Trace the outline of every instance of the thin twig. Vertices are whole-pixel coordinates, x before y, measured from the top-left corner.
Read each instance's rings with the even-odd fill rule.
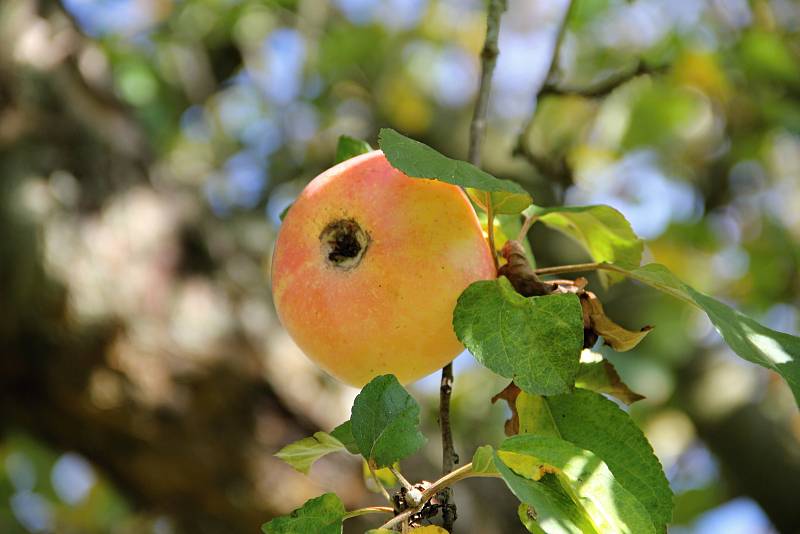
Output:
[[[550,81],[558,67],[558,61],[562,44],[566,34],[566,25],[570,14],[574,4],[573,0],[569,0],[558,28],[548,69],[544,77],[541,85],[535,95],[536,108],[538,111],[540,98],[547,87],[551,85]],[[518,136],[517,143],[512,155],[523,155],[537,169],[541,170],[543,166],[543,162],[534,154],[527,147],[526,139],[530,130],[533,126],[536,115],[536,111],[534,111],[525,123]]]
[[[634,68],[619,72],[596,84],[588,87],[574,87],[564,86],[548,82],[542,88],[538,94],[539,98],[549,95],[570,96],[581,96],[587,98],[599,98],[607,96],[616,89],[637,77],[650,74],[656,74],[665,70],[666,66],[650,67],[643,61],[639,59]]]
[[[486,195],[489,200],[486,204],[487,210],[487,228],[488,242],[494,264],[495,270],[496,272],[499,268],[499,263],[495,246],[494,227],[494,217],[495,217],[493,205],[491,201],[491,192]]]
[[[477,98],[470,129],[468,156],[469,162],[476,166],[480,164],[482,143],[485,133],[491,82],[499,52],[498,43],[501,15],[506,9],[506,0],[490,0],[487,15],[487,30],[481,57],[481,75]],[[440,422],[442,441],[442,471],[445,476],[453,470],[453,466],[458,462],[453,443],[450,421],[450,404],[453,382],[453,369],[451,363],[443,367],[440,384]],[[436,491],[444,490],[440,496],[442,506],[443,526],[448,531],[452,531],[455,515],[448,504],[452,493],[446,485]],[[488,225],[487,230],[490,249],[497,270],[498,262],[494,242],[493,213],[491,194],[487,194]]]
[[[380,481],[372,465],[368,461],[368,468],[370,472],[374,482],[377,486],[388,502],[392,503],[392,498],[388,492]]]
[[[533,214],[526,217],[521,228],[516,240],[520,242],[523,242],[531,226],[535,223],[539,216]]]
[[[552,83],[551,81],[558,67],[558,62],[561,50],[566,33],[566,26],[575,3],[573,0],[569,0],[558,28],[553,50],[551,57],[550,64],[541,86],[537,94],[537,101],[543,90]]]
[[[442,369],[440,385],[440,408],[439,419],[441,431],[442,443],[442,472],[444,476],[452,471],[457,458],[454,448],[450,420],[450,399],[452,391],[453,380],[453,367],[451,362]],[[449,499],[451,495],[451,491],[447,489],[440,494],[440,499],[443,505],[442,509],[443,521],[446,530],[451,531],[455,520],[448,505]]]
[[[596,270],[604,270],[618,273],[656,288],[676,298],[694,306],[699,307],[698,303],[691,298],[686,292],[678,288],[671,286],[667,283],[661,283],[646,275],[639,273],[634,270],[628,270],[615,265],[603,262],[595,262],[591,263],[573,264],[535,269],[536,275],[547,275],[573,273],[584,272]]]
[[[566,26],[575,2],[569,1],[558,30],[549,67],[541,85],[534,98],[538,110],[541,99],[547,95],[572,96],[579,96],[587,98],[601,98],[607,96],[616,89],[635,78],[643,75],[660,73],[666,69],[666,65],[655,67],[649,66],[641,59],[630,69],[611,75],[606,79],[588,87],[572,87],[560,85],[554,78],[558,67],[558,62],[562,46],[566,33]],[[517,139],[516,145],[512,153],[513,156],[523,156],[533,167],[559,181],[565,183],[572,181],[571,172],[565,161],[549,162],[543,157],[530,150],[526,141],[535,121],[537,111],[533,112],[524,125]]]
[[[371,507],[367,507],[350,511],[346,513],[343,519],[348,519],[372,513],[387,513],[392,514],[395,512],[393,508],[390,507],[375,506]]]
[[[544,275],[561,274],[583,272],[591,271],[600,269],[615,270],[613,269],[609,269],[610,265],[598,262],[594,262],[592,263],[588,263],[564,265],[551,267],[539,268],[534,271],[537,275]]]
[[[422,510],[426,503],[443,490],[459,481],[467,478],[480,477],[500,477],[499,473],[494,473],[476,472],[472,470],[472,463],[470,462],[460,468],[445,475],[434,483],[427,489],[423,493],[418,505],[407,509],[384,524],[379,528],[389,529],[401,523]]]
[[[483,48],[481,54],[481,76],[477,99],[470,128],[470,134],[468,156],[468,161],[474,165],[479,166],[481,159],[481,149],[486,127],[486,121],[491,84],[493,73],[499,53],[498,42],[501,15],[506,9],[506,0],[490,0],[487,15],[487,30]]]
[[[392,466],[389,466],[389,468],[392,473],[406,490],[410,491],[414,489],[414,487],[402,474],[399,470]]]

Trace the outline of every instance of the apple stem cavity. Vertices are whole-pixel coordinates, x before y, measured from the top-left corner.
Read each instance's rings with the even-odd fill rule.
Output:
[[[355,219],[339,219],[330,223],[324,228],[319,237],[321,244],[322,253],[327,264],[337,269],[348,271],[353,269],[359,265],[369,245],[371,239],[369,233],[362,229]]]

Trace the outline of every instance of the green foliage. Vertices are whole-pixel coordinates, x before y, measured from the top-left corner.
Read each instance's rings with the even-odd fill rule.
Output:
[[[319,497],[309,500],[300,508],[293,511],[290,515],[277,518],[263,525],[262,530],[264,534],[307,534],[312,532],[316,534],[342,534],[342,523],[346,513],[343,503],[335,493],[325,493]]]
[[[489,444],[478,448],[474,454],[472,460],[472,470],[479,473],[496,473],[497,469],[494,465],[494,449]]]
[[[621,379],[613,365],[608,361],[600,357],[594,361],[584,361],[582,356],[579,372],[575,382],[576,387],[593,391],[613,396],[626,404],[630,404],[645,397],[632,391]]]
[[[366,460],[362,459],[362,475],[367,489],[377,493],[381,492],[380,485],[384,488],[391,488],[396,486],[398,481],[391,469],[387,467],[376,469],[372,469]],[[399,463],[394,463],[392,468],[399,470]]]
[[[359,155],[372,151],[374,149],[365,141],[348,136],[343,135],[339,137],[337,145],[335,163],[339,163]]]
[[[593,453],[605,462],[619,483],[645,506],[657,531],[664,531],[671,516],[672,504],[672,494],[660,463],[642,432],[629,416],[614,403],[596,393],[578,389],[572,394],[547,397],[538,397],[523,392],[517,397],[516,406],[520,424],[520,432],[548,436],[557,436]]]
[[[594,206],[566,206],[547,208],[532,206],[525,211],[526,216],[535,215],[538,220],[578,241],[588,252],[594,261],[614,263],[622,267],[631,269],[640,266],[643,250],[643,242],[636,236],[630,224],[620,212],[610,206],[596,205]],[[622,275],[612,273],[605,276],[612,281],[622,280]]]
[[[343,9],[314,10],[295,0],[243,1],[233,6],[225,2],[183,2],[152,16],[147,46],[130,37],[129,28],[92,41],[69,27],[69,20],[51,20],[46,8],[33,17],[41,27],[65,28],[80,41],[74,49],[88,51],[81,69],[67,92],[42,85],[60,69],[25,66],[25,54],[14,56],[22,86],[10,86],[22,127],[8,130],[9,162],[31,176],[41,176],[54,199],[42,221],[82,221],[84,209],[69,213],[56,177],[72,174],[80,185],[80,207],[113,206],[120,200],[97,195],[129,178],[104,174],[129,174],[132,167],[119,153],[157,176],[166,193],[176,184],[198,190],[201,203],[183,211],[207,214],[201,196],[224,181],[227,160],[239,152],[263,154],[257,127],[269,121],[285,131],[270,141],[269,156],[258,160],[269,176],[268,186],[225,222],[209,216],[204,223],[216,242],[247,243],[236,251],[237,264],[258,263],[265,248],[251,236],[269,233],[262,215],[268,196],[299,176],[309,176],[329,163],[316,160],[330,152],[328,133],[357,119],[366,132],[378,126],[363,117],[377,117],[406,129],[396,118],[414,114],[415,133],[443,147],[472,107],[438,106],[431,77],[411,75],[413,68],[401,56],[413,47],[473,47],[473,26],[440,24],[433,8],[422,14],[418,28],[384,27],[376,16],[362,24],[350,24]],[[748,26],[731,29],[734,12],[680,23],[681,30],[666,26],[662,42],[612,51],[606,21],[620,22],[630,3],[623,0],[573,0],[566,24],[571,61],[560,61],[552,79],[580,93],[581,82],[613,78],[615,73],[633,72],[639,57],[677,60],[667,75],[657,72],[639,77],[607,97],[552,94],[542,100],[526,139],[541,179],[542,198],[558,198],[566,182],[577,188],[618,185],[607,171],[635,151],[653,151],[654,171],[689,188],[717,214],[734,210],[737,237],[721,245],[706,217],[667,227],[652,244],[653,254],[682,272],[701,271],[724,244],[750,257],[746,275],[714,281],[715,293],[733,296],[745,307],[764,311],[776,304],[795,304],[798,252],[790,208],[755,217],[760,196],[797,196],[791,180],[800,125],[798,52],[791,23],[792,3],[753,2]],[[569,296],[522,298],[503,279],[468,288],[457,308],[454,327],[481,362],[538,395],[523,392],[516,400],[520,431],[562,439],[588,451],[607,466],[615,480],[647,509],[658,532],[668,519],[668,488],[647,441],[626,413],[591,390],[631,402],[637,399],[606,360],[576,363],[578,332],[575,299]],[[702,309],[737,354],[783,376],[800,404],[800,339],[765,327],[719,301],[689,287],[659,264],[639,268],[643,246],[622,216],[610,207],[530,208],[543,223],[577,240],[596,261],[614,263],[616,269],[599,274],[617,281],[623,273]],[[378,461],[410,454],[420,446],[419,407],[396,383],[386,378],[384,390],[365,388],[350,421],[285,447],[277,454],[303,473],[323,454],[345,450]],[[504,236],[513,238],[521,227],[519,213],[533,201],[524,189],[386,129],[380,141],[391,162],[412,176],[437,179],[464,187],[478,207],[492,207]],[[536,481],[503,465],[505,478],[526,503],[519,507],[520,518],[531,532],[580,532],[598,531],[565,488],[563,472],[549,473]],[[304,57],[297,66],[297,93],[288,103],[271,100],[264,91],[265,78],[275,78],[262,49],[280,32],[291,33]],[[69,149],[81,165],[72,165],[36,125],[58,124],[72,132],[69,118],[50,114],[61,107],[80,110],[80,125],[100,139],[107,133],[111,150],[95,150],[70,138]],[[293,516],[269,523],[272,532],[333,532],[337,522],[321,526],[312,521],[344,513],[331,494],[310,501]],[[35,491],[52,504],[58,527],[78,529],[66,515],[84,513],[61,504],[47,481],[55,456],[42,462],[28,450],[38,472]],[[110,519],[93,519],[103,529],[118,528],[125,504],[102,483],[81,507],[102,510]],[[287,134],[299,110],[326,130],[312,143]],[[371,149],[367,143],[343,136],[336,150],[337,162]],[[680,501],[704,510],[728,498],[722,491],[710,497],[688,491]],[[698,31],[714,44],[711,63],[686,63],[685,58],[707,53],[696,49]],[[493,470],[493,449],[488,445],[477,449],[472,464],[480,474]],[[47,157],[33,167],[18,154],[40,154],[33,144],[41,136]],[[685,338],[685,320],[676,320],[660,337]],[[503,143],[486,143],[493,163],[509,155]],[[144,127],[149,150],[136,149],[135,122]],[[534,173],[507,160],[500,167],[523,178]],[[667,360],[648,339],[646,362]],[[0,532],[13,512],[5,503],[0,506]],[[697,253],[690,247],[701,233],[710,235]],[[0,478],[0,493],[17,491],[7,478]],[[229,269],[220,269],[213,278],[236,288],[227,279]],[[651,306],[635,312],[649,318],[659,312]],[[64,287],[73,294],[76,284],[64,274]],[[99,169],[103,187],[92,182],[93,169]],[[124,121],[128,105],[138,121]],[[67,300],[92,301],[79,292]],[[47,97],[40,102],[27,100],[39,92]],[[40,228],[50,243],[50,229]]]
[[[532,393],[547,394],[563,393],[571,390],[579,367],[579,360],[583,342],[583,324],[581,306],[576,296],[565,294],[526,298],[516,293],[508,280],[503,277],[496,280],[476,282],[467,288],[459,298],[454,313],[453,323],[457,337],[468,348],[478,361],[499,375],[512,379],[523,389]]]
[[[721,302],[695,290],[681,281],[665,267],[659,264],[650,264],[627,272],[628,276],[694,305],[698,307],[706,313],[727,344],[742,358],[777,372],[787,381],[797,401],[800,405],[800,338],[768,328]]]
[[[363,388],[354,401],[351,418],[352,432],[359,450],[364,457],[377,467],[385,467],[416,452],[425,443],[425,438],[419,429],[420,408],[416,401],[410,396],[393,375],[382,375],[375,378]]]
[[[348,452],[352,454],[360,454],[359,450],[352,433],[352,423],[348,420],[335,428],[331,431],[330,435],[342,443]]]
[[[647,510],[643,504],[620,484],[604,462],[594,454],[556,437],[531,435],[519,435],[507,439],[496,453],[496,464],[503,477],[513,490],[520,486],[528,490],[516,494],[522,501],[535,507],[540,516],[539,524],[547,532],[559,532],[559,528],[551,528],[547,521],[550,517],[559,522],[564,517],[572,519],[582,532],[643,534],[656,532]],[[533,489],[547,475],[555,476],[563,493],[556,498],[555,492],[541,488]],[[537,504],[543,497],[551,506],[542,510]],[[526,480],[526,484],[520,484],[518,476]],[[573,511],[565,513],[569,507]],[[553,507],[558,511],[553,514]],[[510,472],[517,476],[509,476]]]
[[[771,81],[783,83],[796,87],[800,86],[800,63],[780,35],[770,32],[754,30],[746,33],[740,44],[740,53],[742,62],[745,68],[753,78],[765,78]]]
[[[667,154],[679,153],[686,149],[681,142],[680,133],[692,124],[703,111],[707,103],[704,97],[685,88],[661,83],[655,83],[641,88],[634,94],[631,112],[631,120],[622,143],[624,147],[629,148],[657,146]]]
[[[568,27],[574,30],[578,30],[582,28],[592,21],[595,20],[613,5],[618,5],[622,2],[618,0],[573,0],[569,14]]]
[[[517,183],[507,180],[500,180],[469,163],[449,158],[424,144],[404,136],[389,128],[382,128],[378,139],[380,146],[392,166],[412,177],[437,180],[470,189],[470,196],[480,206],[486,210],[490,198],[495,214],[512,214],[519,213],[531,204],[532,200],[529,194]]]
[[[312,464],[322,457],[330,453],[346,450],[345,446],[337,439],[330,434],[319,431],[311,437],[304,438],[284,447],[275,455],[302,473],[308,474]]]
[[[572,499],[566,492],[554,475],[546,475],[537,482],[517,474],[497,458],[496,465],[505,482],[514,495],[524,504],[530,506],[536,514],[536,521],[531,518],[522,524],[534,523],[539,525],[540,531],[549,534],[596,534],[597,531],[593,528],[588,519],[579,512]],[[533,533],[538,531],[529,528]]]
[[[537,514],[534,508],[524,503],[521,503],[518,508],[518,517],[528,531],[534,534],[545,534],[545,532],[536,521]]]

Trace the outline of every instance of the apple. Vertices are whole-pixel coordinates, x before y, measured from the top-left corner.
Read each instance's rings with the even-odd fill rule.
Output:
[[[272,287],[274,302],[280,321],[303,352],[330,375],[359,388],[377,375],[393,373],[404,385],[427,375],[451,361],[464,349],[453,332],[452,315],[459,294],[473,282],[496,277],[493,259],[474,210],[461,188],[439,181],[411,178],[391,166],[381,151],[373,151],[345,161],[320,174],[308,184],[284,218],[276,243],[272,261]]]

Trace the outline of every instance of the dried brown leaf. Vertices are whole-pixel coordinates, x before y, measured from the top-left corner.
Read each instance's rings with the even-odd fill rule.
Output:
[[[584,306],[584,317],[588,313],[590,324],[590,328],[604,339],[605,343],[611,346],[615,351],[620,352],[628,351],[636,347],[653,328],[652,326],[646,326],[637,332],[628,330],[612,321],[605,313],[602,305],[599,299],[591,292],[585,292],[585,298],[581,301],[586,303]]]
[[[492,397],[491,401],[493,404],[500,400],[505,400],[510,408],[512,415],[510,419],[506,421],[504,427],[506,436],[518,435],[520,426],[519,417],[516,406],[516,400],[521,391],[512,381],[506,388]]]

